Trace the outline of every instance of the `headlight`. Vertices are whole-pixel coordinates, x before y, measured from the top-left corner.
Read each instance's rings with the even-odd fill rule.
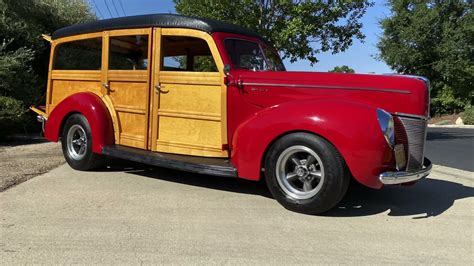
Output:
[[[377,118],[382,132],[387,142],[392,148],[395,144],[395,143],[394,120],[391,114],[382,109],[378,108],[376,111],[377,115]]]

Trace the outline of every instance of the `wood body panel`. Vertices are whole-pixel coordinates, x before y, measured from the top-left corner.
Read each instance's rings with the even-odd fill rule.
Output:
[[[54,93],[50,103],[51,106],[54,106],[58,104],[67,97],[75,93],[80,92],[88,91],[100,95],[101,88],[100,81],[80,81],[72,80],[74,81],[68,80],[53,80],[52,85]]]
[[[220,117],[221,108],[220,103],[220,91],[219,85],[209,86],[211,85],[196,85],[188,84],[166,83],[162,82],[160,86],[170,92],[161,94],[161,98],[159,110],[162,111],[172,111],[179,112],[184,114],[188,113],[201,114],[211,114]]]
[[[190,149],[184,154],[203,156],[203,152],[213,156],[209,157],[218,157],[222,153],[221,144],[221,140],[218,136],[220,132],[220,121],[213,121],[189,118],[190,117],[181,117],[159,116],[160,132],[159,138],[157,141],[157,150],[164,152],[176,151],[176,153],[184,152],[186,148]]]
[[[148,100],[149,88],[147,71],[120,71],[120,73],[112,73],[116,71],[110,70],[108,77],[108,84],[110,87],[108,93],[113,105],[117,116],[119,131],[119,137],[116,141],[116,144],[146,149],[146,141],[148,125]],[[132,72],[143,72],[138,74]]]
[[[82,71],[72,70],[68,71],[62,70],[52,70],[50,74],[51,78],[48,83],[49,90],[47,94],[47,114],[49,115],[54,109],[54,107],[67,97],[75,93],[89,91],[101,96],[101,80],[100,71]]]
[[[221,149],[227,142],[226,107],[226,87],[223,83],[223,63],[212,37],[207,33],[196,30],[184,29],[158,28],[129,29],[100,32],[62,38],[53,41],[51,52],[47,99],[47,114],[51,112],[57,104],[72,94],[89,91],[101,97],[108,109],[113,122],[115,143],[136,148],[172,153],[211,157],[228,157],[228,151]],[[160,71],[161,63],[161,34],[177,36],[195,37],[206,41],[219,72],[202,72]],[[61,43],[98,37],[102,37],[102,64],[100,70],[53,70],[55,47]],[[148,35],[148,62],[146,70],[109,70],[110,44],[111,38],[132,35]],[[159,93],[153,86],[158,85],[170,93]],[[128,44],[117,41],[121,48],[127,48]]]
[[[153,28],[153,41],[151,66],[152,68],[151,82],[150,97],[150,102],[149,106],[150,114],[148,122],[149,122],[149,136],[151,136],[148,140],[148,149],[156,152],[156,148],[158,136],[158,111],[159,107],[160,93],[156,92],[155,86],[159,84],[160,80],[161,54],[161,36],[162,28]]]
[[[101,71],[99,70],[53,70],[52,73],[52,79],[55,80],[59,80],[90,81],[100,81],[101,79]]]

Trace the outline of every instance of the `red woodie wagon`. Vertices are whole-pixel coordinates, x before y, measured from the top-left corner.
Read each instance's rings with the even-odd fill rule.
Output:
[[[39,119],[44,123],[45,137],[52,141],[61,140],[65,158],[72,168],[80,170],[94,169],[103,166],[105,155],[154,165],[205,174],[254,180],[264,178],[273,196],[287,209],[306,213],[321,213],[335,206],[344,197],[351,177],[366,186],[374,188],[417,181],[430,173],[432,163],[423,156],[429,106],[429,82],[420,76],[371,75],[303,72],[287,72],[278,54],[269,43],[255,33],[237,26],[217,21],[169,14],[158,14],[111,19],[66,27],[52,34],[46,110],[39,112]]]

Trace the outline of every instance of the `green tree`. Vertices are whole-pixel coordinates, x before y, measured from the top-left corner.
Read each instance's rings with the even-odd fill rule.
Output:
[[[400,73],[426,76],[431,80],[432,88],[431,94],[432,98],[432,114],[461,111],[466,103],[472,102],[474,81],[474,18],[472,1],[463,1],[459,0],[447,1],[434,0],[430,1],[389,0],[388,4],[391,10],[391,16],[380,21],[384,32],[377,46],[380,52],[379,58],[383,60],[394,70]]]
[[[361,31],[362,24],[360,20],[372,3],[366,0],[340,1],[299,1],[283,0],[279,1],[271,0],[242,0],[238,1],[218,0],[174,0],[176,11],[180,14],[220,20],[236,24],[253,30],[272,42],[281,53],[284,58],[289,58],[292,63],[299,59],[307,59],[313,64],[317,62],[316,54],[323,52],[337,53],[346,50],[353,42],[354,37],[360,40],[366,38]]]
[[[333,70],[328,71],[328,72],[345,73],[355,73],[354,69],[353,69],[346,65],[341,65],[343,66],[337,66],[332,69]]]
[[[58,29],[73,24],[96,19],[85,0],[0,0],[0,125],[0,138],[4,135],[23,128],[29,105],[39,103],[43,100],[46,87],[50,47],[49,43],[42,38],[40,34],[51,34]],[[8,133],[5,129],[9,129]]]

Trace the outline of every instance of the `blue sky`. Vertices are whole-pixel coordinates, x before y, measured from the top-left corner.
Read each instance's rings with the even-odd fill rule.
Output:
[[[285,61],[286,68],[291,71],[328,71],[336,66],[347,65],[356,70],[357,73],[388,73],[392,72],[386,64],[373,58],[378,52],[376,46],[378,39],[382,32],[378,24],[379,20],[389,15],[389,10],[385,4],[385,1],[376,1],[375,6],[369,8],[362,20],[363,24],[363,32],[366,36],[365,43],[355,40],[353,45],[349,49],[342,53],[337,54],[325,53],[318,55],[319,62],[315,66],[310,66],[309,62],[305,60],[300,60],[294,63],[290,63],[289,61]],[[111,14],[115,17],[124,15],[124,10],[127,16],[154,13],[175,13],[174,5],[172,0],[88,0],[92,8],[100,18],[110,18]],[[123,7],[123,11],[122,10],[120,3]]]

